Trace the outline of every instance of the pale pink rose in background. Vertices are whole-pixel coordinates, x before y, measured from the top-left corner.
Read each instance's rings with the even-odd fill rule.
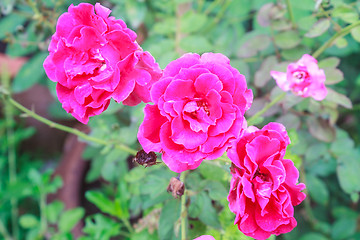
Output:
[[[228,156],[233,163],[231,170],[232,176],[228,198],[230,210],[236,214],[235,222],[238,226],[239,230],[248,236],[261,240],[267,239],[272,234],[278,235],[289,232],[298,224],[293,216],[294,212],[293,206],[300,204],[305,199],[306,195],[300,191],[306,187],[303,183],[298,184],[299,173],[291,160],[283,159],[285,154],[286,148],[290,141],[284,126],[278,123],[269,123],[260,130],[253,127],[246,131],[237,144],[228,151]]]
[[[146,152],[154,151],[163,153],[162,159],[172,171],[180,172],[198,167],[203,159],[212,160],[219,157],[231,146],[231,142],[239,137],[246,123],[244,116],[245,111],[249,109],[253,98],[252,91],[247,88],[246,79],[234,68],[230,66],[228,58],[221,54],[206,53],[201,56],[189,53],[172,62],[165,68],[163,77],[151,87],[151,98],[155,105],[147,105],[144,110],[145,114],[144,120],[140,127],[138,134],[139,141]]]
[[[77,6],[70,5],[67,12],[59,17],[56,28],[56,32],[52,37],[49,47],[49,54],[44,63],[45,70],[49,78],[57,83],[57,95],[64,109],[80,121],[86,124],[91,116],[97,115],[104,111],[108,106],[111,98],[129,105],[135,105],[141,101],[150,102],[149,89],[152,83],[161,77],[162,71],[148,52],[144,52],[136,42],[136,34],[128,28],[123,21],[109,16],[111,11],[98,3],[94,6],[87,3],[82,3]]]
[[[213,236],[209,235],[203,235],[194,239],[195,240],[215,240],[215,238]]]
[[[291,90],[294,94],[303,97],[311,97],[318,101],[323,100],[327,94],[327,90],[324,83],[325,83],[326,77],[324,71],[318,67],[317,60],[311,56],[305,53],[302,58],[295,63],[292,63],[288,65],[286,74],[285,72],[272,71],[270,72],[271,76],[275,79],[277,84],[282,90],[287,91]]]

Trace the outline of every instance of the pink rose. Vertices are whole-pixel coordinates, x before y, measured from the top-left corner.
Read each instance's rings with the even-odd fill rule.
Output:
[[[215,240],[215,238],[210,235],[203,235],[201,236],[194,239],[195,240]]]
[[[299,175],[298,171],[291,160],[283,159],[285,154],[286,148],[290,141],[284,126],[278,123],[269,123],[260,130],[255,127],[250,127],[244,134],[236,145],[228,151],[228,156],[234,164],[231,169],[232,177],[228,198],[230,210],[236,214],[235,222],[240,230],[246,235],[260,240],[267,239],[272,233],[277,235],[291,231],[298,224],[293,216],[294,212],[293,206],[300,204],[305,199],[306,195],[300,191],[306,187],[303,183],[297,184]]]
[[[118,102],[124,101],[124,104],[135,105],[141,101],[150,102],[149,88],[153,82],[160,78],[162,71],[148,52],[144,52],[136,42],[136,34],[126,26],[124,22],[108,16],[111,11],[98,3],[94,6],[87,3],[82,3],[77,6],[71,5],[66,12],[59,17],[55,32],[49,46],[49,55],[44,62],[44,68],[49,78],[57,83],[57,92],[59,100],[62,104],[64,109],[80,121],[86,124],[91,116],[98,115],[108,107],[111,97]]]
[[[270,72],[271,76],[275,79],[277,84],[282,90],[287,91],[291,90],[295,94],[302,97],[313,97],[315,100],[320,101],[324,99],[327,94],[327,90],[324,84],[326,77],[324,71],[318,67],[316,59],[309,55],[305,53],[300,60],[295,63],[292,63],[288,65],[286,73],[274,71]]]
[[[172,171],[179,172],[198,167],[203,159],[210,160],[215,159],[221,156],[231,144],[231,142],[239,137],[246,122],[244,115],[245,111],[249,108],[252,102],[252,91],[247,88],[245,77],[229,64],[229,59],[222,54],[206,53],[201,56],[189,53],[172,62],[165,68],[163,77],[151,87],[151,97],[155,105],[147,105],[144,110],[145,114],[144,120],[139,129],[138,139],[146,152],[155,151],[163,153],[163,161]]]

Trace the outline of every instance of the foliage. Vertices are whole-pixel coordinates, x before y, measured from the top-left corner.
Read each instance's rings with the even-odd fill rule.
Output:
[[[271,121],[281,122],[287,127],[292,143],[286,154],[300,170],[300,181],[306,183],[308,197],[295,211],[298,227],[278,239],[356,239],[360,237],[359,221],[360,163],[360,128],[357,123],[360,119],[359,105],[360,99],[360,75],[358,69],[360,46],[360,28],[359,19],[360,5],[358,1],[345,0],[323,1],[306,0],[302,1],[226,0],[177,0],[173,1],[159,0],[154,1],[108,0],[101,3],[113,9],[112,16],[123,19],[143,39],[142,48],[153,55],[162,68],[185,52],[220,52],[231,58],[231,64],[244,74],[255,97],[248,119],[282,93],[269,74],[270,70],[285,71],[288,63],[296,61],[305,53],[315,55],[327,77],[326,83],[329,93],[326,99],[321,102],[288,94],[253,123],[260,127]],[[15,121],[14,116],[20,113],[12,111],[10,123],[0,118],[0,200],[0,233],[4,236],[18,234],[18,239],[75,239],[70,232],[79,220],[85,222],[82,239],[180,239],[180,202],[165,191],[171,177],[177,177],[163,163],[147,168],[135,165],[130,154],[115,146],[122,143],[134,149],[140,149],[136,136],[137,130],[143,118],[143,105],[129,108],[112,102],[106,112],[90,120],[91,136],[110,143],[104,146],[90,142],[82,157],[91,163],[85,179],[87,183],[100,182],[99,186],[86,192],[85,198],[98,209],[96,214],[88,215],[87,210],[81,206],[67,211],[61,201],[46,202],[47,196],[62,186],[60,178],[51,178],[54,169],[46,170],[43,162],[34,159],[32,153],[20,151],[19,145],[35,132],[30,128],[25,128]],[[8,90],[12,92],[22,92],[37,84],[47,85],[54,95],[54,86],[46,76],[42,66],[50,36],[54,31],[57,18],[72,3],[77,5],[79,1],[55,0],[33,1],[8,0],[1,2],[0,38],[6,45],[5,53],[11,57],[25,56],[30,58],[13,80]],[[251,239],[244,235],[233,225],[234,215],[228,208],[227,196],[230,182],[229,164],[214,160],[205,162],[197,169],[186,176],[188,240],[203,234],[209,234],[218,239]],[[9,181],[10,174],[8,153],[14,147],[17,153],[16,180]],[[62,120],[70,118],[58,103],[48,111],[52,116]],[[11,221],[15,200],[19,217],[15,223]],[[13,129],[13,142],[10,148],[8,129]],[[4,110],[9,104],[5,99],[2,103]],[[328,43],[323,52],[316,51]],[[2,95],[5,87],[3,82],[0,91]],[[345,31],[349,26],[353,26],[349,31]],[[16,234],[16,224],[20,227]]]

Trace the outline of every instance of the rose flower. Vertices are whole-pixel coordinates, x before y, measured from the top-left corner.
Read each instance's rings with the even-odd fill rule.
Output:
[[[304,54],[300,60],[295,63],[292,63],[288,65],[286,74],[285,72],[272,71],[270,72],[271,76],[275,79],[277,84],[283,91],[287,91],[291,90],[294,94],[305,98],[307,97],[311,97],[318,101],[323,100],[327,94],[327,90],[324,83],[326,79],[324,71],[318,67],[317,60],[308,54]]]
[[[163,153],[163,161],[172,171],[179,172],[198,167],[204,159],[211,160],[219,157],[231,146],[231,142],[239,137],[246,122],[244,115],[245,111],[249,108],[252,102],[252,91],[247,88],[245,77],[229,64],[229,59],[222,54],[206,53],[201,56],[189,53],[172,62],[165,68],[162,78],[151,87],[151,98],[155,105],[147,105],[144,110],[145,116],[138,133],[139,141],[146,152],[155,151]]]
[[[94,6],[87,3],[82,3],[77,6],[70,5],[67,12],[59,17],[55,32],[49,46],[49,55],[44,62],[44,68],[49,78],[57,83],[56,89],[59,100],[66,111],[70,113],[81,122],[86,124],[91,116],[97,115],[106,110],[112,98],[118,102],[124,101],[124,104],[135,105],[141,101],[150,102],[149,89],[152,83],[162,76],[161,70],[152,57],[148,52],[144,52],[136,42],[136,34],[128,28],[123,21],[109,16],[111,11],[98,3]]]
[[[293,216],[294,212],[293,206],[300,204],[305,199],[306,195],[300,191],[306,187],[303,183],[297,184],[299,175],[298,171],[291,160],[283,159],[285,154],[286,148],[290,141],[284,126],[278,123],[270,123],[260,130],[254,127],[249,127],[239,141],[235,146],[228,150],[228,156],[233,163],[231,170],[232,176],[228,198],[230,210],[236,214],[235,222],[238,226],[239,230],[248,236],[261,240],[267,239],[272,233],[277,235],[291,231],[298,224]]]
[[[215,240],[215,238],[213,236],[209,235],[203,235],[194,239],[192,240]]]

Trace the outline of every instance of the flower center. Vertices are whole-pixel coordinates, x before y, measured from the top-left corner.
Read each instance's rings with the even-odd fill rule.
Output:
[[[208,116],[210,115],[209,106],[208,108],[208,103],[206,101],[200,100],[201,101],[196,101],[197,106],[204,109],[204,110]]]
[[[259,170],[258,168],[253,177],[253,179],[257,177],[258,177],[265,182],[268,182],[269,180],[269,176],[267,174],[263,173],[260,172],[260,168]]]
[[[300,83],[306,80],[306,79],[308,75],[306,72],[302,71],[297,71],[293,73],[293,77],[296,79],[294,79],[296,83]]]

